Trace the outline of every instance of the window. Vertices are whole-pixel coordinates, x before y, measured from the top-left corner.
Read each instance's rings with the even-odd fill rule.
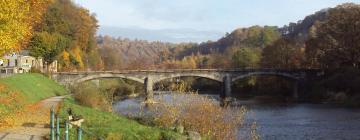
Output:
[[[15,60],[15,66],[19,65],[18,64],[18,60],[16,58]]]
[[[9,68],[10,64],[10,59],[7,59],[7,65]]]
[[[28,63],[28,59],[26,59],[26,63]]]

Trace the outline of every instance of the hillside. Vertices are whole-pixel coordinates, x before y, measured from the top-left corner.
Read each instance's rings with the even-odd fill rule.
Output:
[[[150,42],[143,40],[132,40],[125,38],[114,38],[107,36],[99,36],[97,39],[97,43],[99,48],[100,54],[105,61],[108,62],[115,59],[115,60],[119,61],[123,64],[117,64],[120,65],[125,65],[133,63],[135,61],[142,61],[143,63],[152,64],[156,62],[160,57],[161,52],[166,51],[170,48],[174,46],[175,45],[170,43],[156,42]],[[107,67],[106,64],[105,62],[105,67]]]
[[[307,16],[302,20],[300,20],[296,23],[290,23],[280,28],[278,28],[278,30],[282,35],[282,36],[295,39],[301,42],[304,42],[309,36],[310,31],[313,26],[318,22],[324,21],[325,20],[329,9],[323,9],[311,15]]]

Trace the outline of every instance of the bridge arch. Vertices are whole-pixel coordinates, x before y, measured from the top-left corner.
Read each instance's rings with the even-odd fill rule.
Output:
[[[285,73],[269,72],[252,72],[250,73],[244,74],[239,76],[235,76],[232,78],[232,82],[252,76],[275,76],[282,77],[288,79],[295,80],[293,81],[298,81],[301,79],[291,74]]]
[[[143,84],[144,83],[144,79],[139,78],[130,76],[126,76],[121,74],[102,74],[98,75],[88,75],[74,80],[73,83],[79,83],[91,80],[105,78],[119,78],[135,81]]]
[[[276,76],[281,77],[292,80],[291,82],[293,82],[293,92],[292,94],[293,98],[297,99],[298,97],[298,90],[299,84],[301,80],[302,79],[293,74],[289,73],[272,72],[251,72],[249,73],[233,77],[231,80],[232,82],[233,83],[238,80],[246,78],[252,76],[267,76],[265,75],[272,76]]]

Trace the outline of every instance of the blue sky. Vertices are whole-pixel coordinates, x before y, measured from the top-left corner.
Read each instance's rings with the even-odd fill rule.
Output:
[[[237,28],[255,25],[271,25],[282,26],[291,22],[295,22],[302,19],[306,16],[327,7],[334,7],[339,4],[347,2],[352,2],[360,4],[360,0],[100,0],[73,0],[78,4],[90,10],[91,12],[96,13],[100,26],[99,34],[106,34],[110,31],[112,31],[111,35],[124,37],[145,39],[141,33],[143,31],[153,33],[155,37],[149,40],[158,40],[174,42],[185,41],[192,41],[196,42],[216,39],[224,33],[229,32]],[[166,39],[166,34],[170,29],[172,33],[168,35],[181,39],[177,40]],[[131,34],[121,34],[122,30],[135,31]],[[156,38],[160,33],[162,37]]]

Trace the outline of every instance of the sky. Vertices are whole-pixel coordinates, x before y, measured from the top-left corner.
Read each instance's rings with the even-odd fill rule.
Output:
[[[90,10],[90,12],[95,13],[99,22],[100,28],[97,34],[117,36],[150,40],[156,40],[174,42],[198,42],[210,40],[215,40],[223,36],[226,32],[230,32],[236,28],[247,27],[255,25],[261,25],[282,26],[291,22],[296,22],[302,19],[306,16],[314,13],[322,9],[335,6],[342,3],[349,2],[360,4],[360,0],[74,0],[74,2]]]

